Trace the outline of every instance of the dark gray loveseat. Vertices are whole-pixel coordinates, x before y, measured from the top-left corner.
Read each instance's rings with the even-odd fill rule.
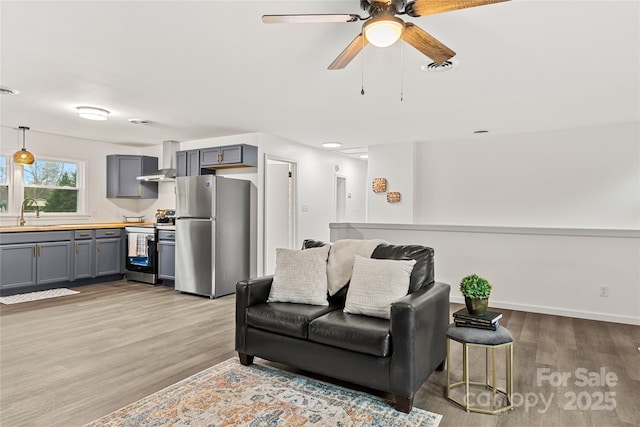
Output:
[[[393,394],[396,410],[411,412],[415,393],[434,370],[443,370],[446,356],[446,333],[449,321],[449,284],[434,282],[433,248],[415,245],[401,246],[382,244],[375,249],[370,258],[387,259],[413,259],[417,261],[411,272],[409,294],[391,305],[390,320],[360,315],[343,313],[346,289],[329,298],[329,307],[278,302],[267,303],[273,276],[267,276],[238,282],[236,292],[236,339],[235,348],[243,365],[251,365],[254,356]],[[315,245],[314,241],[304,241],[307,247]]]

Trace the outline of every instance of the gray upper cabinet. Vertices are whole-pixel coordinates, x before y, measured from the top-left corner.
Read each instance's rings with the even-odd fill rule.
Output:
[[[176,177],[185,176],[187,176],[187,152],[185,151],[179,151],[177,152],[176,153]]]
[[[150,174],[158,170],[158,159],[155,157],[130,155],[107,155],[107,198],[128,198],[157,199],[158,195],[158,182],[138,181],[136,178],[141,175]]]
[[[206,168],[242,167],[252,167],[257,166],[257,147],[245,144],[234,145],[208,148],[200,150],[200,168]]]
[[[185,151],[178,151],[176,154],[176,176],[196,176],[200,174],[200,150],[187,150]]]

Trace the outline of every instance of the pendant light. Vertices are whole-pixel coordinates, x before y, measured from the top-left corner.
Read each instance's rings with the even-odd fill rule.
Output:
[[[26,150],[25,145],[25,137],[26,131],[31,128],[24,126],[19,126],[19,129],[23,131],[22,142],[22,149],[16,152],[13,157],[15,164],[30,165],[34,163],[35,159],[32,153]]]

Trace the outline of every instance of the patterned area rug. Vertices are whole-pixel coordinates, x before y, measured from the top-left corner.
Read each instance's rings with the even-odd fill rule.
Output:
[[[0,303],[5,304],[15,304],[19,303],[39,300],[71,295],[79,293],[80,292],[72,290],[65,288],[60,288],[58,289],[54,289],[48,290],[8,296],[0,297]]]
[[[413,426],[436,427],[443,416],[415,408],[409,414],[398,412],[385,401],[377,397],[344,388],[260,364],[244,367],[234,358],[203,371],[112,413],[85,426],[264,426],[352,426],[409,427]]]

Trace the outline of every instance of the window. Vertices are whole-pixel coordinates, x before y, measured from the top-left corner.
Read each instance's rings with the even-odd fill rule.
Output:
[[[26,203],[25,211],[35,211],[36,205],[42,212],[78,212],[78,196],[80,188],[78,184],[78,164],[73,162],[42,160],[37,160],[31,165],[25,165],[23,175],[24,199],[34,199],[30,203]]]
[[[8,212],[9,208],[9,187],[7,178],[8,176],[8,158],[5,156],[0,156],[0,214]]]

